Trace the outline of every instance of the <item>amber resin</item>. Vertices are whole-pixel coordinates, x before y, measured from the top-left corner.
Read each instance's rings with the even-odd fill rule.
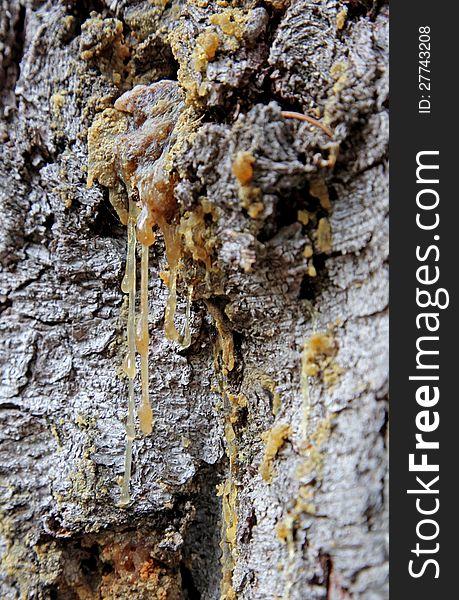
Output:
[[[136,351],[140,355],[141,399],[138,414],[141,431],[146,435],[152,432],[153,413],[149,397],[149,345],[148,300],[149,248],[155,241],[154,229],[158,226],[164,238],[169,271],[168,283],[169,291],[165,314],[164,330],[167,337],[188,346],[191,340],[189,324],[192,287],[190,287],[187,301],[185,330],[183,336],[178,333],[174,321],[177,299],[177,279],[182,252],[182,236],[175,221],[176,209],[174,194],[174,179],[170,174],[169,153],[175,141],[174,129],[184,108],[184,102],[177,82],[165,80],[147,86],[140,85],[125,93],[115,102],[114,109],[108,109],[97,116],[88,133],[89,162],[88,186],[96,180],[110,188],[110,198],[122,220],[128,227],[128,244],[126,274],[121,288],[128,295],[127,354],[123,365],[129,384],[125,470],[121,486],[121,505],[129,502],[129,487],[132,459],[132,445],[135,435],[135,411],[134,382],[136,374]],[[141,245],[140,290],[140,309],[137,318],[135,313],[136,291],[136,241]],[[122,207],[127,192],[129,211]]]
[[[137,236],[142,248],[141,260],[140,313],[137,323],[136,343],[141,363],[141,403],[138,414],[141,431],[146,435],[152,432],[153,413],[149,398],[149,370],[148,293],[148,259],[149,247],[155,240],[153,228],[157,225],[163,234],[170,273],[169,280],[169,293],[165,313],[165,334],[170,339],[179,341],[180,336],[175,327],[174,319],[176,307],[176,286],[181,250],[178,228],[173,222],[175,211],[174,182],[166,166],[168,152],[171,146],[173,131],[184,105],[177,83],[170,81],[163,81],[147,86],[137,86],[119,98],[114,108],[128,114],[127,130],[119,136],[115,152],[116,163],[119,175],[126,187],[129,197],[137,200],[140,210],[137,220]],[[128,485],[129,475],[126,470],[124,485]],[[126,492],[123,486],[122,494]]]
[[[152,432],[152,419],[153,415],[149,397],[149,339],[148,316],[149,312],[148,307],[148,278],[149,246],[142,244],[141,267],[140,313],[137,323],[136,340],[136,346],[141,358],[141,404],[138,412],[140,427],[145,436]]]
[[[127,339],[128,351],[123,364],[123,369],[128,378],[129,383],[128,402],[128,411],[126,427],[126,442],[125,465],[124,475],[121,487],[121,491],[120,504],[124,505],[129,502],[129,485],[132,462],[132,446],[135,435],[135,425],[134,418],[135,412],[134,381],[136,373],[135,346],[135,306],[136,284],[136,262],[135,258],[136,246],[136,205],[130,200],[128,222],[128,244],[126,268],[126,272],[122,284],[122,291],[128,295],[128,308]]]

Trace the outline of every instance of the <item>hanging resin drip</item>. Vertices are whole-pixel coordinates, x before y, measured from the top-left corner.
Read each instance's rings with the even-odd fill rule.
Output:
[[[187,347],[191,341],[189,321],[190,313],[191,291],[186,308],[186,321],[183,336],[179,334],[174,324],[177,301],[177,280],[183,248],[182,236],[177,221],[177,205],[174,193],[176,177],[171,170],[171,154],[180,131],[178,123],[185,109],[185,102],[179,85],[176,81],[162,80],[149,85],[138,85],[118,98],[113,107],[105,110],[96,117],[88,133],[89,164],[88,179],[89,187],[96,180],[110,188],[110,200],[124,223],[128,222],[128,252],[126,274],[121,287],[129,298],[128,334],[128,354],[122,366],[129,379],[129,393],[125,471],[121,486],[121,505],[129,503],[129,484],[132,462],[132,447],[135,431],[134,379],[136,374],[135,355],[136,347],[140,357],[141,387],[141,399],[138,412],[141,431],[146,435],[152,431],[153,416],[149,396],[149,377],[148,358],[149,342],[148,319],[148,271],[149,247],[155,240],[153,229],[158,227],[164,237],[169,271],[168,296],[164,321],[165,336]],[[141,254],[140,307],[137,323],[135,317],[136,278],[135,273],[135,259],[136,235],[142,249]],[[125,207],[126,193],[129,199],[129,211]]]
[[[191,305],[193,293],[193,289],[194,289],[192,285],[190,285],[188,290],[188,294],[186,303],[185,318],[185,323],[183,336],[181,337],[180,341],[182,348],[188,348],[191,343],[191,330],[190,326],[191,314]]]
[[[173,341],[177,341],[183,348],[187,348],[191,343],[191,332],[190,328],[191,308],[191,303],[193,291],[193,286],[189,286],[185,312],[185,323],[182,336],[175,326],[175,317],[177,305],[177,280],[181,257],[183,250],[181,235],[178,227],[160,220],[159,226],[164,236],[169,269],[168,286],[168,298],[166,304],[164,323],[164,331],[167,338]]]
[[[153,415],[149,395],[149,341],[148,318],[148,279],[149,249],[148,245],[142,244],[141,265],[140,304],[140,312],[137,324],[136,346],[141,358],[141,403],[138,412],[141,432],[147,435],[152,432],[152,419]]]
[[[135,354],[135,308],[136,286],[136,225],[137,209],[134,202],[130,201],[129,206],[128,227],[128,242],[126,268],[126,272],[122,282],[122,291],[128,295],[128,306],[127,339],[128,350],[123,365],[123,369],[128,378],[128,409],[126,427],[126,438],[125,465],[123,478],[121,486],[121,491],[120,504],[124,505],[128,504],[130,499],[129,492],[129,486],[131,474],[132,462],[132,446],[135,435],[135,412],[134,381],[136,373]]]
[[[164,331],[167,338],[173,341],[178,341],[180,337],[179,333],[176,328],[174,320],[175,316],[177,301],[177,293],[176,289],[177,283],[177,277],[182,248],[180,236],[175,225],[167,223],[163,218],[159,218],[158,224],[163,234],[165,242],[166,254],[169,269],[168,288],[168,297],[165,310],[164,325]]]

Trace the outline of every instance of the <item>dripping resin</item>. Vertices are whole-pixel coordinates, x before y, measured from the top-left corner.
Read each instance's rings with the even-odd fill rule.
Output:
[[[184,101],[177,82],[164,80],[147,86],[140,85],[125,93],[115,102],[114,109],[107,109],[97,116],[88,133],[88,151],[89,155],[88,186],[97,180],[111,189],[110,200],[128,230],[128,246],[125,276],[122,285],[122,291],[128,295],[127,354],[123,364],[129,383],[125,469],[121,487],[120,504],[125,505],[129,502],[129,487],[132,459],[132,446],[135,435],[135,411],[134,382],[136,375],[136,350],[140,356],[141,386],[141,401],[138,413],[141,431],[146,435],[152,431],[153,413],[149,398],[149,380],[148,279],[149,246],[155,241],[154,229],[158,226],[164,238],[169,272],[169,291],[165,314],[164,330],[167,337],[186,346],[191,342],[188,322],[183,340],[175,326],[174,319],[177,300],[177,278],[182,250],[179,228],[174,221],[176,206],[174,195],[175,182],[170,173],[168,162],[169,152],[175,141],[174,129],[184,108]],[[140,312],[136,319],[135,311],[136,289],[136,242],[141,244]],[[191,291],[187,300],[187,318],[189,316]],[[128,211],[123,201],[127,191]]]

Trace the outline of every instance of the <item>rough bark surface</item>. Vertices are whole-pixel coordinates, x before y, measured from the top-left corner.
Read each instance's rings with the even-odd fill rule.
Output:
[[[0,5],[1,163],[0,391],[1,551],[0,597],[5,599],[178,598],[213,600],[223,597],[246,599],[387,599],[386,421],[387,417],[387,138],[388,134],[387,7],[383,2],[324,0],[244,0],[228,2],[202,0],[2,0]],[[161,239],[151,251],[150,276],[151,394],[154,411],[153,434],[135,438],[131,505],[117,506],[125,443],[126,380],[119,376],[125,344],[126,311],[120,285],[124,270],[126,235],[101,184],[87,189],[87,131],[97,113],[110,106],[127,89],[164,78],[177,79],[185,93],[193,125],[173,154],[178,209],[192,211],[205,198],[215,209],[213,262],[219,269],[196,292],[192,308],[192,344],[186,351],[163,337],[163,320],[167,289],[157,274],[167,266]],[[238,526],[234,541],[222,543],[222,505],[215,486],[229,482]],[[321,129],[280,114],[287,109],[318,116],[334,131],[331,140]],[[234,339],[234,369],[222,363],[220,314],[226,341]],[[251,173],[248,185],[235,175],[234,162],[249,152]],[[185,262],[176,323],[183,323],[187,272],[192,264]],[[331,226],[331,247],[321,238],[320,221]],[[310,346],[322,336],[322,353]]]

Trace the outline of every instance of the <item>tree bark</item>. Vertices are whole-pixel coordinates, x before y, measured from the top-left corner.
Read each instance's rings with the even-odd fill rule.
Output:
[[[73,599],[112,598],[372,600],[387,598],[387,264],[388,8],[384,2],[324,0],[243,0],[224,3],[212,0],[2,0],[0,14],[1,135],[2,139],[0,346],[1,492],[1,598]],[[126,235],[103,184],[87,187],[89,126],[127,89],[163,79],[177,80],[186,100],[187,122],[171,155],[178,220],[210,205],[213,218],[205,221],[212,271],[185,246],[178,290],[177,328],[183,327],[188,284],[196,279],[191,310],[192,343],[186,350],[165,338],[163,326],[168,289],[159,276],[168,266],[160,233],[150,255],[150,392],[154,414],[153,434],[135,436],[130,505],[120,508],[118,478],[123,474],[127,385],[119,370],[125,351],[126,306],[120,287],[125,265]],[[331,137],[320,127],[287,112],[309,115],[330,129]]]

